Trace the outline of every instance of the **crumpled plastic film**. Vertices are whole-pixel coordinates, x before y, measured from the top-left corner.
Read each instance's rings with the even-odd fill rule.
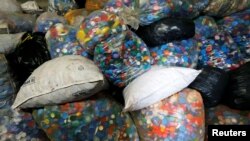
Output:
[[[10,109],[11,108],[6,108],[4,109],[0,109],[0,140],[3,141],[34,141],[32,140],[39,141],[48,141],[48,139],[45,134],[38,126],[33,119],[31,114],[26,112],[19,111]]]
[[[244,62],[238,46],[234,43],[234,41],[230,35],[228,33],[224,32],[218,32],[214,37],[209,39],[205,39],[203,38],[199,41],[201,46],[201,50],[199,55],[198,68],[202,68],[205,66],[209,66],[219,68],[227,71],[235,69],[239,67]]]
[[[145,43],[137,36],[132,31],[128,31],[125,35],[123,34],[118,35],[115,37],[111,37],[102,42],[97,45],[95,49],[94,60],[106,77],[108,79],[115,85],[121,87],[123,87],[133,80],[141,74],[148,70],[151,67],[150,62],[150,54],[148,49]]]
[[[212,108],[206,109],[206,124],[209,125],[249,125],[250,123],[250,111],[244,111],[232,109],[226,106],[222,105],[218,105],[218,106]]]
[[[77,9],[78,6],[77,5],[75,1],[76,0],[48,0],[48,11],[51,12],[55,12],[59,15],[63,15],[69,11],[70,10]]]
[[[127,28],[122,19],[120,19],[117,15],[104,11],[96,11],[92,13],[87,17],[85,18],[77,32],[77,38],[81,45],[86,48],[89,53],[92,54],[94,53],[95,46],[99,43],[103,41],[112,36],[113,37],[115,37],[120,34],[126,34],[123,32],[127,31]],[[117,42],[119,42],[118,39]]]
[[[250,8],[250,0],[210,0],[209,4],[208,5],[204,10],[203,12],[207,15],[221,17],[227,16],[231,14],[245,9]]]
[[[64,24],[59,23],[54,25],[53,25],[46,34],[46,39],[48,46],[49,51],[52,58],[55,58],[60,56],[69,55],[80,55],[88,58],[92,58],[87,52],[85,48],[82,47],[76,38],[76,36],[75,36],[77,31],[75,28]]]
[[[176,140],[174,141],[193,140],[204,140],[205,128],[205,116],[203,104],[202,99],[200,93],[194,90],[187,88],[155,104],[141,110],[130,112],[135,123],[140,137],[143,140],[171,141]]]
[[[219,25],[221,29],[230,33],[230,34],[233,38],[235,42],[240,48],[242,54],[245,61],[249,61],[250,59],[250,9],[247,10],[233,14],[222,19],[218,21],[218,25]]]
[[[46,33],[52,25],[59,23],[63,23],[65,24],[66,22],[64,18],[65,17],[59,16],[55,13],[49,12],[45,12],[43,13],[37,18],[36,23],[34,30],[34,32],[41,32]]]
[[[197,67],[198,59],[199,52],[198,43],[196,40],[192,39],[187,39],[189,40],[176,41],[161,45],[156,47],[150,48],[150,52],[152,59],[151,65],[173,66],[186,67],[191,68],[195,68]]]
[[[139,141],[139,139],[136,128],[133,122],[128,113],[122,113],[122,106],[116,102],[104,92],[94,96],[89,99],[82,101],[71,103],[63,104],[65,105],[45,106],[44,108],[35,110],[33,112],[33,116],[51,140],[59,141],[64,140],[86,140],[90,141],[95,140],[126,140]]]
[[[205,16],[202,16],[198,17],[198,18],[194,20],[195,24],[195,35],[196,33],[195,38],[197,39],[206,38],[210,38],[214,36],[215,34],[219,32],[219,29],[214,19],[212,18],[214,17]]]
[[[139,10],[139,14],[140,24],[143,25],[147,25],[165,17],[176,17],[193,18],[199,15],[199,12],[203,10],[207,5],[209,1],[210,0],[167,0],[169,1],[161,0],[139,0],[139,3],[137,4],[138,1],[134,0],[111,0],[106,4],[105,9],[108,11],[116,13],[122,13],[127,9],[123,7],[128,7],[135,10],[135,11]]]

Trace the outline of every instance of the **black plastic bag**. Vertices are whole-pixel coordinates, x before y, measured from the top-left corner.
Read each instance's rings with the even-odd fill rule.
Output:
[[[22,85],[35,69],[45,62],[49,60],[51,58],[48,50],[45,38],[43,33],[35,32],[37,33],[25,33],[22,37],[14,52],[6,56],[11,67],[15,72],[17,76],[17,81]]]
[[[154,47],[163,44],[173,41],[178,40],[182,40],[190,38],[194,36],[195,34],[195,25],[193,21],[188,19],[179,19],[165,18],[146,26],[141,26],[134,32],[150,47]]]
[[[224,103],[230,107],[235,109],[246,110],[250,110],[250,62],[247,63],[243,65],[239,68],[230,72],[229,75],[230,75],[228,88],[227,89],[227,94],[224,95],[223,99]]]
[[[203,69],[203,70],[198,76],[189,86],[191,88],[196,90],[200,92],[203,98],[204,103],[206,108],[213,107],[219,104],[226,89],[226,87],[228,83],[228,77],[229,79],[228,73],[223,70],[218,68],[208,67],[208,66]]]

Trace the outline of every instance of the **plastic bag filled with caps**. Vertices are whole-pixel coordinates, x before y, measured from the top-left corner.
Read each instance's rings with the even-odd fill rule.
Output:
[[[204,109],[202,99],[200,93],[194,90],[187,88],[155,104],[143,109],[136,111],[130,112],[135,123],[140,137],[143,140],[171,141],[176,140],[174,141],[193,140],[204,140],[205,128],[205,120]]]
[[[179,17],[192,18],[198,16],[200,11],[202,11],[207,5],[209,0],[167,0],[169,1],[163,0],[111,0],[106,4],[105,8],[108,12],[109,11],[123,15],[125,17],[134,17],[135,19],[139,18],[140,24],[143,25],[147,25],[152,23],[162,18],[167,17]]]
[[[15,13],[10,13],[0,12],[0,23],[6,23],[8,26],[9,33],[16,33],[23,32],[32,31],[35,24],[35,16],[29,14]]]
[[[3,141],[34,141],[32,140],[39,141],[48,141],[48,138],[47,138],[45,133],[40,129],[33,119],[31,114],[26,112],[19,111],[13,110],[9,108],[4,108],[6,109],[0,109],[0,140]]]
[[[77,27],[79,27],[82,22],[83,21],[86,16],[87,18],[87,11],[84,9],[74,9],[76,10],[71,10],[67,12],[64,16],[64,17],[69,25]]]
[[[15,83],[11,73],[10,68],[4,54],[0,54],[0,87],[0,109],[6,108],[11,106],[14,100],[16,89]]]
[[[76,38],[76,34],[77,30],[75,28],[65,24],[59,23],[54,25],[53,25],[46,34],[46,39],[50,53],[51,57],[54,58],[61,56],[68,55],[80,55],[88,58],[92,58],[87,52],[85,48],[82,47]]]
[[[76,0],[48,0],[48,11],[50,12],[54,12],[58,14],[58,15],[62,15],[66,14],[69,10],[77,9],[78,7],[75,1]]]
[[[206,109],[206,125],[249,125],[250,123],[250,111],[245,111],[232,109],[226,106],[222,105],[218,105],[218,106],[212,108]]]
[[[229,16],[225,17],[219,21],[218,22],[219,27],[226,31],[228,31],[233,38],[235,42],[240,48],[241,52],[243,56],[246,61],[250,61],[250,9],[247,10],[233,14]]]
[[[42,128],[46,133],[48,137],[52,140],[59,140],[57,141],[66,140],[122,140],[128,140],[139,141],[139,137],[135,126],[133,122],[128,113],[122,113],[122,106],[120,105],[105,92],[96,95],[86,100],[77,102],[64,104],[65,105],[45,106],[44,108],[35,110],[33,112],[33,116],[37,123],[39,123]]]
[[[222,17],[227,16],[233,13],[246,9],[250,8],[250,0],[210,0],[209,4],[208,5],[204,10],[203,12],[207,15],[219,17]]]
[[[137,77],[151,68],[150,61],[150,54],[148,49],[145,43],[136,35],[131,31],[127,31],[124,38],[124,34],[121,34],[115,37],[111,37],[109,38],[105,41],[98,44],[95,49],[94,60],[96,64],[97,64],[104,74],[112,83],[113,84],[119,87],[124,87]]]
[[[34,32],[41,32],[46,33],[52,25],[59,23],[66,23],[65,19],[63,18],[65,17],[60,16],[55,13],[49,12],[45,12],[43,13],[37,18],[34,30]]]
[[[117,35],[124,34],[127,30],[127,28],[122,19],[115,15],[105,11],[96,11],[92,13],[87,17],[85,19],[80,26],[80,27],[77,32],[77,38],[81,44],[81,45],[87,49],[90,54],[94,53],[95,46],[101,42],[106,40],[108,38],[113,37],[115,38],[119,36]],[[123,39],[117,39],[116,43],[117,42],[119,42]]]
[[[90,13],[96,10],[102,9],[108,1],[109,0],[86,0],[85,7],[85,8],[88,12],[89,13]]]
[[[182,67],[195,68],[197,67],[198,59],[199,52],[198,43],[196,40],[192,39],[186,39],[188,40],[176,41],[172,42],[155,47],[151,48],[150,47],[150,52],[152,59],[151,65],[172,66],[177,66]]]
[[[226,32],[224,32],[220,31],[220,32],[216,34],[213,38],[207,39],[202,38],[199,42],[200,42],[200,48],[201,50],[199,55],[198,68],[202,68],[205,66],[209,66],[219,68],[227,71],[236,69],[237,68],[244,62],[238,46],[235,44],[231,36]]]
[[[218,25],[216,23],[213,17],[207,16],[201,16],[199,17],[194,20],[195,26],[195,38],[197,39],[206,38],[210,38],[216,35],[219,31]]]

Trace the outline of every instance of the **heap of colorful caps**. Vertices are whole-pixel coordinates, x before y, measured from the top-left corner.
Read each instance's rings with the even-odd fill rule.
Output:
[[[139,141],[139,137],[135,126],[133,122],[128,113],[122,113],[122,106],[109,97],[107,93],[101,93],[96,95],[89,99],[82,101],[72,103],[68,103],[63,105],[47,106],[41,109],[34,110],[33,115],[36,121],[42,128],[46,133],[48,137],[52,140],[79,140],[83,139],[92,140],[128,140]]]
[[[215,21],[212,17],[206,16],[202,16],[198,17],[198,18],[194,20],[195,24],[195,35],[196,33],[195,38],[197,39],[206,38],[210,38],[214,36],[215,34],[219,32],[218,26],[217,25]]]
[[[244,59],[247,61],[250,59],[250,20],[250,9],[249,9],[242,12],[236,13],[229,16],[223,18],[222,20],[218,21],[218,25],[225,31],[229,32],[230,34],[233,38],[236,44],[239,46]]]
[[[113,12],[118,14],[123,12],[124,8],[124,7],[128,7],[132,9],[139,10],[139,14],[140,24],[143,25],[147,25],[165,17],[178,17],[193,18],[199,14],[208,4],[209,0],[168,0],[167,2],[163,0],[140,0],[142,1],[134,0],[111,0],[106,4],[105,9],[108,11]]]
[[[85,47],[90,54],[93,54],[94,52],[95,46],[108,38],[112,37],[116,37],[117,35],[124,34],[123,32],[127,31],[126,25],[124,23],[119,17],[114,14],[109,13],[105,11],[98,11],[91,13],[89,16],[84,19],[80,27],[77,32],[77,38],[83,47]]]
[[[165,44],[152,48],[150,48],[150,52],[152,59],[152,65],[174,66],[186,67],[191,68],[195,68],[197,67],[198,57],[199,51],[197,41],[191,38],[191,39],[179,41],[176,41]]]
[[[205,126],[205,116],[202,98],[199,92],[191,89],[185,89],[180,92],[173,95],[155,104],[141,110],[131,112],[132,117],[135,122],[139,135],[142,140],[159,140],[170,141],[177,140],[175,141],[188,140],[204,140]]]
[[[85,48],[83,48],[76,38],[76,34],[77,30],[75,28],[64,24],[59,23],[57,24],[52,26],[49,30],[46,35],[46,39],[50,53],[51,57],[54,58],[61,56],[68,55],[80,55],[88,58],[92,58],[87,52]]]
[[[40,129],[38,127],[33,119],[31,114],[27,112],[16,111],[9,108],[4,108],[6,109],[0,109],[0,140],[3,141],[8,141],[6,140],[15,141],[17,140],[22,141],[26,140],[33,141],[33,140],[40,141],[46,141],[48,140],[44,132]]]
[[[77,9],[77,5],[75,1],[76,0],[48,0],[48,11],[51,12],[55,12],[59,15],[63,15],[68,12],[68,11],[73,9]]]
[[[201,41],[201,49],[199,57],[198,66],[198,68],[202,68],[204,66],[209,66],[218,68],[226,70],[226,71],[235,69],[239,67],[243,62],[242,55],[241,55],[238,47],[234,42],[232,38],[228,33],[224,32],[220,32],[216,34],[213,39],[204,39],[204,37]]]
[[[38,18],[37,18],[34,30],[34,32],[41,32],[45,33],[49,30],[51,26],[58,23],[62,23],[65,24],[66,22],[64,18],[60,16],[59,16],[55,13],[47,12],[42,13]]]
[[[121,34],[118,36],[108,38],[107,40],[98,44],[95,49],[94,60],[95,62],[99,67],[107,78],[115,85],[122,87],[126,86],[127,84],[143,73],[151,67],[150,62],[150,54],[148,49],[145,43],[131,31],[127,31],[126,34]]]

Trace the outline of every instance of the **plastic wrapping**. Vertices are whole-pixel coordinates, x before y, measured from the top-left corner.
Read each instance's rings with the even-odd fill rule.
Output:
[[[187,39],[189,40],[176,41],[165,44],[152,48],[150,48],[150,52],[152,59],[151,65],[171,66],[175,66],[192,68],[196,68],[197,66],[199,52],[198,43],[196,40],[192,39]]]
[[[205,126],[205,120],[204,109],[201,96],[197,91],[190,89],[185,89],[180,92],[155,104],[143,109],[138,111],[130,112],[135,123],[140,137],[142,140],[151,141],[156,140],[173,141],[196,140],[200,140],[198,141],[204,140]]]
[[[46,39],[50,53],[51,57],[54,58],[61,56],[68,55],[80,55],[88,58],[92,58],[92,56],[85,50],[87,49],[81,46],[81,45],[76,38],[76,34],[77,30],[73,27],[59,23],[57,24],[52,26],[46,34]]]
[[[213,37],[215,38],[208,39],[204,39],[204,37],[201,41],[201,50],[199,56],[198,66],[199,68],[203,68],[205,66],[209,66],[222,69],[227,71],[232,70],[237,68],[243,63],[243,59],[238,46],[235,44],[232,38],[228,33],[224,32],[219,32]]]
[[[24,32],[20,33],[14,34],[0,34],[0,53],[3,54],[8,54],[13,52],[16,48],[16,47],[21,39],[22,35],[23,37]]]
[[[46,41],[43,33],[37,33],[39,32],[36,33],[26,33],[22,36],[21,40],[16,48],[16,50],[12,53],[7,56],[7,58],[11,66],[17,75],[20,84],[21,86],[24,82],[36,68],[51,58],[48,50],[47,47]]]
[[[36,121],[42,128],[46,133],[51,140],[59,141],[64,140],[87,140],[91,141],[96,140],[126,140],[139,141],[139,139],[136,128],[133,122],[128,113],[122,113],[122,106],[109,97],[107,93],[100,93],[91,98],[84,101],[77,102],[64,104],[65,105],[45,106],[44,108],[35,110],[33,112],[33,116]]]
[[[204,13],[207,15],[221,17],[227,16],[238,11],[244,10],[245,9],[250,8],[250,0],[210,0],[210,1],[208,5],[204,10]]]
[[[198,91],[201,93],[205,107],[213,107],[219,104],[220,103],[224,93],[226,90],[228,82],[229,77],[227,73],[227,72],[224,71],[218,68],[209,67],[205,67],[200,74],[189,86],[189,87]]]
[[[250,111],[244,111],[232,109],[226,106],[222,105],[218,105],[218,106],[212,108],[206,109],[206,124],[209,125],[249,125],[250,123]]]
[[[126,34],[125,31],[127,31],[127,28],[123,21],[119,17],[114,14],[109,13],[105,11],[96,11],[91,14],[87,17],[85,19],[80,26],[80,27],[77,32],[77,38],[81,44],[81,45],[87,49],[90,54],[94,54],[95,46],[101,42],[106,40],[108,38],[114,37],[114,38],[118,37],[118,35],[122,34]],[[119,42],[123,39],[116,39],[116,42]]]
[[[230,33],[230,34],[233,38],[236,44],[239,46],[244,59],[249,62],[250,58],[250,9],[249,9],[238,13],[236,13],[231,15],[223,18],[222,20],[218,21],[218,25],[224,30]]]
[[[36,22],[34,29],[34,32],[41,32],[45,33],[49,30],[51,26],[55,24],[60,23],[66,24],[66,20],[63,18],[65,17],[59,16],[55,13],[47,12],[42,13],[37,19]]]
[[[148,46],[152,47],[156,46],[177,40],[182,40],[186,39],[191,38],[195,35],[195,25],[193,21],[192,20],[184,19],[162,18],[164,19],[162,19],[151,24],[146,26],[140,26],[135,32]]]
[[[162,0],[111,0],[106,4],[105,8],[108,12],[109,11],[116,13],[121,14],[127,11],[126,7],[129,7],[130,9],[134,9],[130,18],[134,16],[135,12],[139,14],[140,25],[148,25],[152,23],[165,17],[172,17],[177,18],[175,17],[193,18],[199,14],[199,12],[203,10],[207,5],[209,0],[170,0],[166,1]]]
[[[44,132],[40,129],[39,128],[33,119],[31,114],[26,112],[19,111],[10,109],[11,108],[7,108],[3,109],[0,109],[0,140],[3,141],[34,141],[32,140],[39,141],[48,141],[48,140]]]
[[[75,10],[71,10],[67,12],[64,16],[64,17],[67,21],[68,24],[72,26],[79,27],[80,23],[81,24],[85,17],[87,17],[87,11],[84,9],[77,9]]]
[[[219,28],[216,23],[214,19],[212,17],[206,16],[202,16],[198,17],[198,18],[194,20],[195,24],[195,38],[197,39],[206,38],[210,38],[214,36],[219,32]]]
[[[102,9],[104,7],[108,0],[86,0],[85,7],[86,10],[90,13],[96,10]]]
[[[250,110],[250,62],[247,63],[243,65],[239,68],[235,70],[230,72],[230,76],[229,83],[227,90],[228,90],[226,94],[224,96],[224,102],[229,106],[232,108],[244,110]]]
[[[10,70],[10,66],[9,68],[8,63],[4,55],[5,54],[0,54],[0,87],[0,109],[7,108],[5,107],[10,107],[12,104],[13,103],[16,91],[16,86]]]
[[[1,0],[0,11],[1,11],[5,12],[10,13],[14,12],[21,13],[22,11],[20,4],[15,0]]]
[[[145,43],[131,31],[127,31],[127,33],[125,34],[121,34],[114,37],[111,37],[102,42],[97,45],[95,49],[94,60],[95,62],[99,67],[107,78],[108,79],[115,85],[120,87],[124,87],[125,86],[134,79],[146,71],[151,68],[150,61],[150,54],[147,47]]]
[[[58,14],[58,15],[62,15],[66,14],[69,10],[77,9],[78,7],[75,1],[76,0],[48,0],[48,11],[50,12],[54,12]]]
[[[29,14],[15,13],[10,13],[0,12],[0,23],[6,23],[8,26],[9,32],[12,33],[16,33],[23,32],[32,31],[35,23],[35,16]]]

